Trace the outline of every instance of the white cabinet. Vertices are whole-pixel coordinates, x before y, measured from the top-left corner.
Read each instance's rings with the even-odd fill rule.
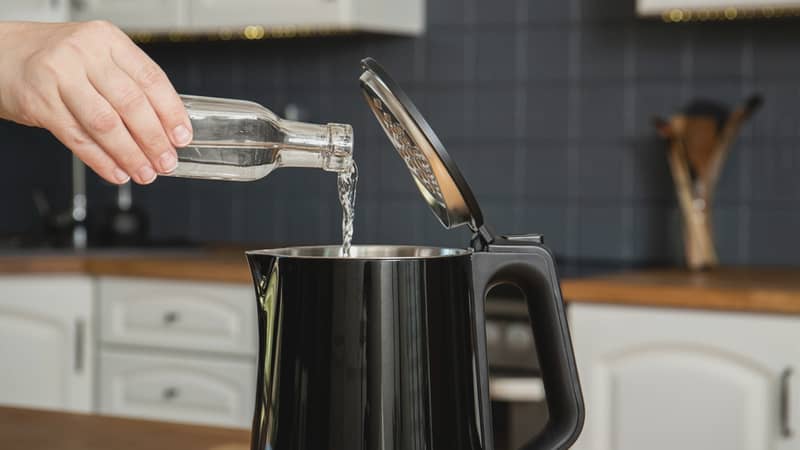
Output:
[[[787,10],[796,10],[800,5],[800,1],[796,0],[636,0],[636,9],[639,16],[662,16],[674,10],[700,12],[706,13],[706,18],[711,13],[715,13],[714,17],[724,17],[721,15],[731,8],[736,12],[740,13],[746,11],[757,14],[762,13],[767,17],[772,17],[776,11]],[[681,14],[682,20],[685,16]]]
[[[255,357],[257,325],[255,320],[256,306],[252,287],[248,285],[118,278],[101,278],[98,282],[101,316],[100,324],[103,343],[135,345],[206,352],[218,352]]]
[[[583,433],[574,448],[586,450],[775,450],[800,449],[800,386],[791,374],[800,370],[800,318],[764,315],[579,304],[572,304],[568,310],[577,363],[584,393],[587,414]],[[794,430],[794,436],[783,431]]]
[[[59,22],[69,20],[70,0],[0,0],[0,21],[27,21],[50,22]]]
[[[94,364],[92,294],[92,283],[88,277],[49,276],[0,276],[0,404],[89,412],[92,405],[92,387]]]
[[[266,0],[262,1],[244,0],[192,0],[190,10],[190,22],[193,27],[200,29],[216,29],[222,27],[243,27],[249,25],[261,25],[267,27],[297,27],[307,29],[322,28],[346,29],[407,34],[420,34],[424,29],[424,0]]]
[[[189,0],[73,0],[72,20],[83,21],[99,19],[111,21],[123,29],[133,29],[140,31],[177,30],[186,27]]]
[[[251,285],[113,277],[104,277],[97,280],[98,303],[100,320],[100,375],[99,405],[101,413],[161,420],[249,428],[252,421],[256,376],[257,320],[254,294]]]
[[[220,27],[241,27],[251,24],[255,24],[267,26],[277,26],[293,24],[301,24],[323,26],[334,26],[347,18],[341,5],[349,0],[274,0],[255,2],[251,0],[194,0],[191,5],[190,14],[192,25],[200,28],[213,29]]]
[[[421,34],[425,25],[425,0],[194,0],[76,0],[72,15],[74,20],[86,20],[101,19],[113,22],[127,31],[161,33],[176,31],[192,33],[213,33],[221,30],[240,31],[250,26],[262,27],[259,32],[254,28],[255,37],[263,37],[265,29],[308,31],[321,30],[364,31],[403,34]]]
[[[233,361],[182,356],[171,354],[157,355],[107,351],[101,353],[100,413],[213,425],[244,427],[249,427],[252,421],[255,387],[255,361]]]

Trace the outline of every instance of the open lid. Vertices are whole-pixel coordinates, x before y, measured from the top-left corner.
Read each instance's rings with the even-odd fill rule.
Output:
[[[361,61],[363,71],[360,82],[366,101],[394,146],[406,164],[419,190],[427,204],[445,228],[450,229],[466,224],[476,233],[484,226],[482,214],[474,195],[455,164],[434,132],[409,98],[374,59],[367,58]]]

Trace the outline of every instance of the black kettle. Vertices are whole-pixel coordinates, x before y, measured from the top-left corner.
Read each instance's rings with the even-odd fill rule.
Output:
[[[361,83],[367,102],[408,167],[427,204],[447,229],[467,224],[475,233],[469,250],[405,246],[353,246],[348,257],[342,257],[339,246],[297,247],[247,252],[255,284],[260,348],[251,450],[398,450],[493,449],[484,310],[485,295],[495,285],[505,283],[517,286],[526,297],[550,416],[543,430],[526,444],[525,449],[566,449],[579,437],[585,412],[554,261],[538,235],[496,236],[485,224],[477,201],[444,147],[411,102],[374,60],[364,60]]]

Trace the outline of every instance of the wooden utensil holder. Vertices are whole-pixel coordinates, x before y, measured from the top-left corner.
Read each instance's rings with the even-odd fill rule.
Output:
[[[714,110],[714,115],[706,115],[689,112],[673,116],[668,120],[656,118],[655,125],[660,135],[669,141],[668,160],[682,216],[682,225],[684,240],[684,253],[686,264],[691,270],[702,270],[711,269],[719,264],[715,247],[712,214],[714,192],[726,157],[742,125],[762,103],[761,96],[753,95],[742,105],[729,114],[721,115],[721,107],[715,106],[709,109]]]

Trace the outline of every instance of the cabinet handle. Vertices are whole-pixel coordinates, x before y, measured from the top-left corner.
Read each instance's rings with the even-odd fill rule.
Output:
[[[165,400],[170,400],[174,399],[179,396],[179,392],[178,388],[174,387],[167,387],[162,393],[162,398]]]
[[[71,6],[74,11],[78,12],[82,11],[86,8],[86,4],[85,0],[71,0]]]
[[[790,380],[794,370],[789,366],[781,373],[780,388],[780,428],[781,436],[785,438],[789,438],[793,435],[793,431],[790,426]]]
[[[179,313],[172,311],[168,311],[170,312],[165,313],[163,317],[163,320],[166,325],[170,325],[178,321],[179,317]]]
[[[85,324],[84,320],[79,318],[75,320],[74,349],[74,369],[76,373],[82,372],[84,365],[84,351],[85,329]]]

